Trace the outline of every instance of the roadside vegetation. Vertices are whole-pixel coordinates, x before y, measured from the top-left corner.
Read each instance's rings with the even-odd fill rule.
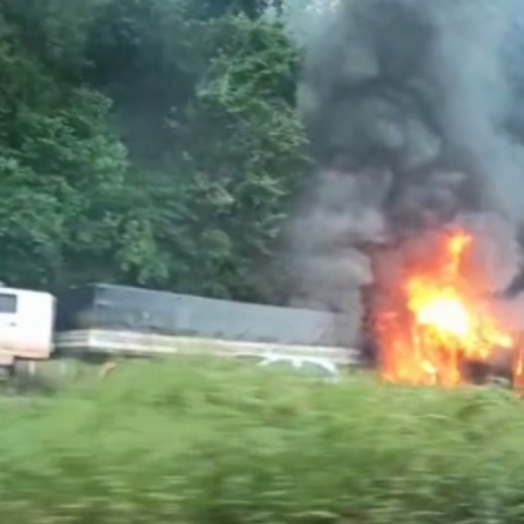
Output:
[[[124,524],[290,523],[303,524],[353,523],[520,523],[524,517],[524,425],[522,401],[503,391],[464,388],[454,391],[386,386],[369,377],[350,377],[338,384],[320,382],[303,376],[230,363],[179,359],[169,364],[146,363],[123,366],[104,381],[87,377],[73,385],[63,385],[55,396],[18,403],[0,402],[2,429],[0,433],[0,522]]]

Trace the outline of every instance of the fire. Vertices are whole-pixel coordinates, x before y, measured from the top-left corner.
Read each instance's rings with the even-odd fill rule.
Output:
[[[389,382],[398,382],[419,385],[440,385],[448,388],[465,382],[463,367],[465,361],[487,361],[496,351],[503,350],[510,351],[515,345],[513,338],[490,312],[488,305],[478,290],[478,284],[465,273],[462,262],[473,241],[473,237],[464,231],[453,231],[441,235],[436,243],[436,252],[427,253],[429,260],[412,262],[403,275],[400,293],[393,305],[380,310],[377,319],[377,332],[381,349],[381,370],[383,379]]]

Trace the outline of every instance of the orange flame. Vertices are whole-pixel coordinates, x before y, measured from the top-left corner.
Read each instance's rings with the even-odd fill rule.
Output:
[[[383,379],[389,382],[399,382],[417,385],[428,385],[432,384],[450,387],[464,383],[463,366],[464,360],[487,361],[497,349],[511,349],[514,345],[511,335],[503,329],[485,306],[474,285],[462,271],[462,258],[473,241],[472,236],[462,231],[457,231],[444,236],[431,262],[411,268],[403,280],[401,292],[404,311],[397,308],[381,311],[378,316],[377,334],[381,348],[381,370]]]

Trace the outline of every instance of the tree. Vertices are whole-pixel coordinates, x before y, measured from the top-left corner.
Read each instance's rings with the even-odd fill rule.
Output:
[[[198,85],[195,98],[181,121],[171,120],[177,143],[181,145],[179,157],[187,172],[197,180],[194,214],[198,217],[196,228],[204,241],[194,256],[201,261],[198,282],[212,282],[214,275],[221,275],[221,284],[227,290],[224,294],[247,299],[276,299],[267,277],[260,278],[261,271],[276,255],[275,251],[286,215],[285,210],[290,198],[309,175],[311,167],[306,152],[306,144],[301,122],[294,108],[295,76],[298,58],[296,51],[286,39],[281,24],[261,20],[253,21],[242,15],[221,20],[217,38],[219,51],[213,59]]]
[[[0,279],[18,285],[56,289],[94,279],[219,296],[258,300],[278,300],[278,293],[265,269],[275,260],[278,240],[291,196],[310,173],[304,133],[293,103],[298,56],[277,19],[263,16],[274,2],[259,0],[225,0],[214,2],[179,0],[0,0],[0,76],[0,181],[5,198],[0,201]]]
[[[13,38],[0,47],[0,67],[3,77],[0,87],[0,180],[3,197],[0,201],[0,279],[16,285],[56,289],[77,281],[84,275],[114,279],[119,270],[117,252],[122,252],[120,263],[125,259],[121,233],[125,226],[122,221],[127,218],[116,198],[123,191],[128,164],[125,148],[110,131],[107,124],[110,102],[103,96],[84,87],[59,80],[50,71],[46,63],[25,46],[19,32],[11,28],[4,20],[4,28]],[[97,262],[103,261],[103,270]]]

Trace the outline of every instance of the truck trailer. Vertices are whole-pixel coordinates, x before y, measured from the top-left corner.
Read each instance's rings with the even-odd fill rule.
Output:
[[[259,357],[271,352],[290,355],[326,359],[338,365],[348,365],[355,361],[357,353],[352,347],[360,321],[325,312],[214,299],[168,292],[105,284],[92,284],[73,288],[56,297],[48,293],[7,287],[0,288],[0,366],[16,368],[17,364],[34,371],[40,362],[52,359],[89,359],[108,360],[120,357],[157,357],[181,354],[229,357],[252,355]]]

